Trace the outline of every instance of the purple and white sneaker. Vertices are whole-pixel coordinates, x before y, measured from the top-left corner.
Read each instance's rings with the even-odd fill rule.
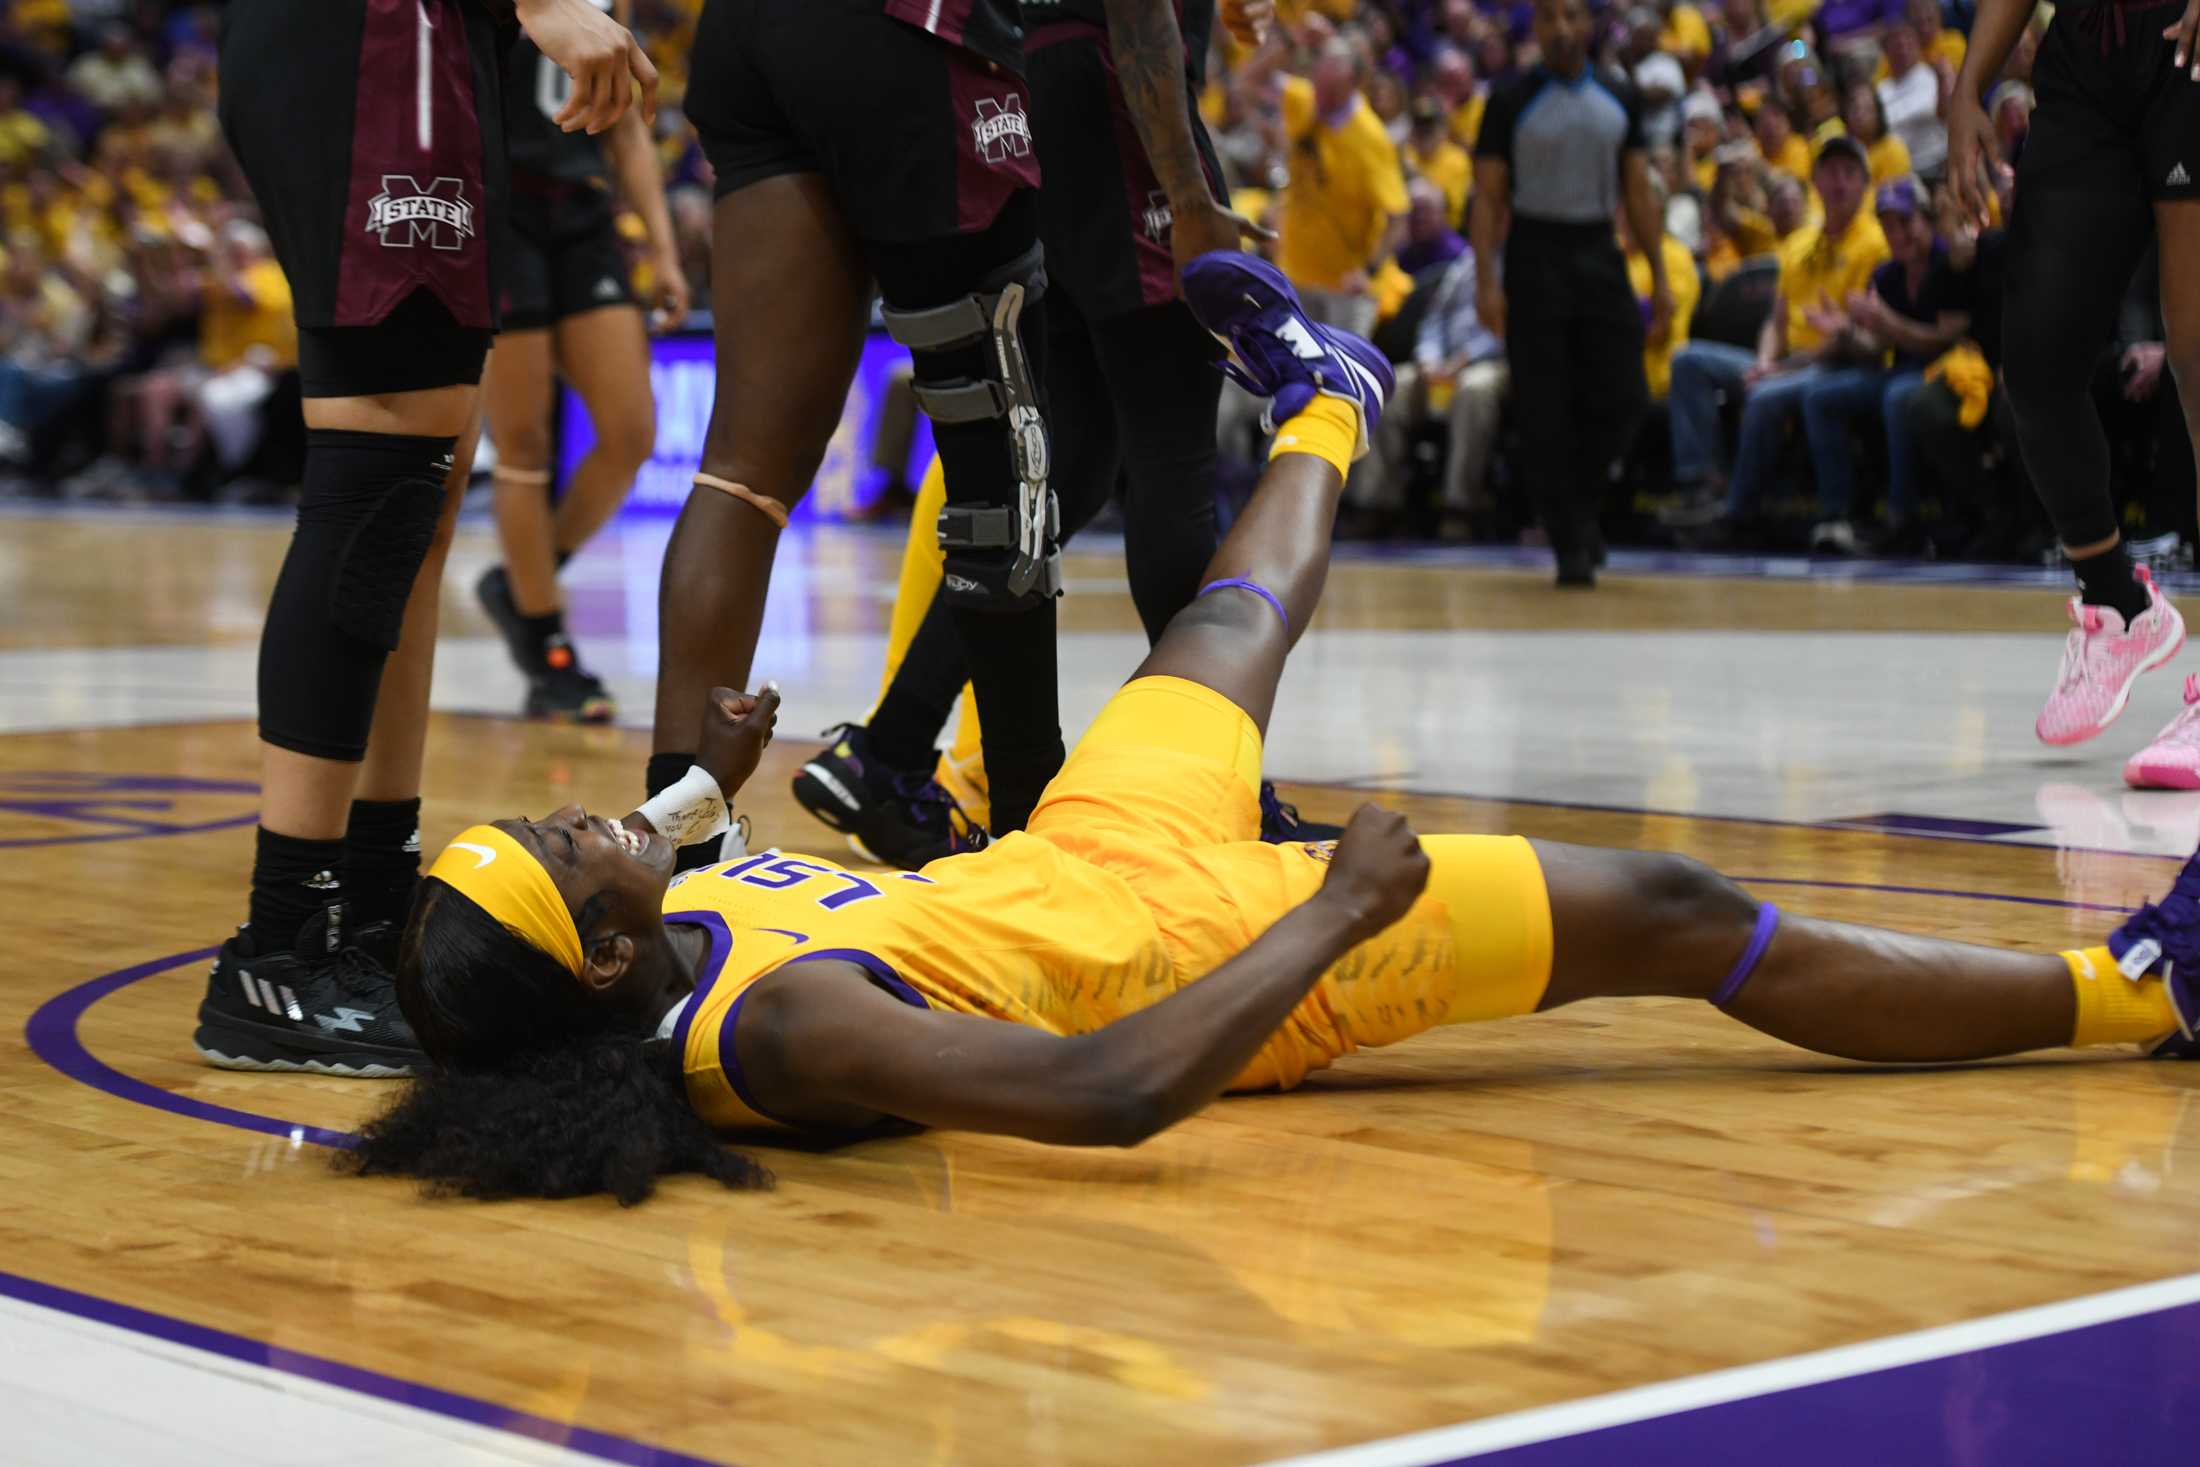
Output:
[[[1317,395],[1326,395],[1354,405],[1361,420],[1354,460],[1365,455],[1396,378],[1387,359],[1366,340],[1343,330],[1314,323],[1307,317],[1292,285],[1275,267],[1254,255],[1219,250],[1195,258],[1182,271],[1184,298],[1197,319],[1230,350],[1222,369],[1254,395],[1270,399],[1262,417],[1266,432],[1300,412]]]
[[[2135,981],[2148,974],[2159,975],[2180,1028],[2160,1041],[2151,1052],[2154,1058],[2200,1060],[2200,854],[2190,858],[2160,903],[2145,903],[2110,935],[2107,945],[2125,976]]]

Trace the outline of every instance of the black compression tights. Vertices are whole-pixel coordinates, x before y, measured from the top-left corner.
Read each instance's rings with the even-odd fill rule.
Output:
[[[2005,291],[2004,374],[2027,470],[2064,546],[2090,546],[2115,537],[2120,522],[2111,496],[2108,442],[2090,388],[2096,366],[2113,339],[2120,304],[2152,233],[2152,213],[2145,200],[2127,195],[2081,196],[2055,192],[2040,196],[2020,195],[2012,220]]]

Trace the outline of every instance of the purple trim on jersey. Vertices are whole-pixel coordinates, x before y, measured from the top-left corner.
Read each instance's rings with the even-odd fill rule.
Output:
[[[476,107],[474,67],[463,0],[366,0],[350,154],[348,198],[339,249],[334,326],[375,325],[418,288],[428,288],[463,328],[488,329],[493,325],[488,285],[489,220],[486,207],[481,129]]]
[[[739,1014],[746,999],[755,990],[753,985],[739,993],[729,1008],[718,1034],[718,1058],[721,1071],[743,1105],[753,1113],[780,1124],[792,1127],[796,1124],[777,1116],[759,1104],[748,1087],[738,1057],[736,1042]]]
[[[685,923],[704,927],[710,935],[710,946],[697,970],[695,985],[671,1037],[683,1064],[693,1022],[709,993],[721,976],[733,942],[729,925],[720,914],[705,909],[663,913],[663,920],[666,925]]]
[[[1287,612],[1277,596],[1267,588],[1249,579],[1241,577],[1232,577],[1211,582],[1202,586],[1196,594],[1195,599],[1226,588],[1237,588],[1251,591],[1266,601],[1279,617],[1287,634],[1290,629],[1290,620]]]
[[[1748,980],[1769,946],[1778,924],[1780,913],[1775,904],[1767,902],[1760,907],[1751,937],[1741,957],[1711,998],[1714,1006],[1723,1008],[1733,999]]]
[[[921,993],[905,981],[894,967],[875,954],[860,949],[837,948],[805,952],[799,955],[798,961],[831,960],[850,962],[864,968],[874,980],[900,1000],[918,1008],[929,1009],[930,1004]]]

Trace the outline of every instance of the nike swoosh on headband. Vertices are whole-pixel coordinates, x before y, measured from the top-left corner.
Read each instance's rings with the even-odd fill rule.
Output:
[[[495,860],[498,854],[492,847],[471,843],[453,841],[452,847],[477,853],[479,857],[475,869],[482,869]]]

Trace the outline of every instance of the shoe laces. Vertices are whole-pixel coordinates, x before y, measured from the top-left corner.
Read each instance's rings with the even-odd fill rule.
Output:
[[[2091,655],[2096,639],[2107,631],[2099,608],[2072,598],[2070,605],[2071,615],[2076,624],[2068,635],[2058,677],[2059,690],[2067,692],[2090,680]]]
[[[973,822],[950,792],[933,777],[897,773],[892,780],[893,792],[904,804],[913,824],[920,829],[938,829],[944,831],[949,841],[951,855],[983,849],[989,842],[989,836]]]
[[[2190,744],[2200,744],[2200,676],[2188,675],[2183,688],[2184,706],[2158,737],[2157,742],[2175,741]]]
[[[379,1015],[397,1008],[394,978],[381,964],[359,947],[348,942],[333,955],[313,965],[316,974],[335,988],[343,1001],[371,1009]]]

